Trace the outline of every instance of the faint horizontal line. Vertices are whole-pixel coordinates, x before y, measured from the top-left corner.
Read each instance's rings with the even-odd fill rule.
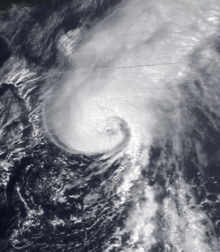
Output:
[[[149,67],[159,66],[170,65],[178,64],[193,63],[204,61],[213,61],[217,60],[219,61],[220,59],[212,59],[206,58],[208,59],[205,59],[197,61],[196,60],[190,61],[171,62],[156,63],[152,64],[150,64],[134,65],[122,66],[118,66],[106,68],[102,68],[86,69],[77,70],[73,71],[57,72],[47,73],[46,75],[52,74],[67,73],[83,72],[87,72],[104,71],[118,69],[136,68]]]

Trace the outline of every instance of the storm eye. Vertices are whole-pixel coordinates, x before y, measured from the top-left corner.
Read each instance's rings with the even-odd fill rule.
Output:
[[[119,134],[119,133],[122,129],[122,124],[120,120],[120,118],[114,117],[110,118],[106,118],[106,122],[104,122],[104,125],[98,127],[98,129],[100,132],[105,134],[111,136]]]

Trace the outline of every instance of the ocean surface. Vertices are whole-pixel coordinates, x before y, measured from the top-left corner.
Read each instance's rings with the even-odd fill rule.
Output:
[[[7,252],[176,252],[220,252],[220,36],[220,2],[216,0],[166,0],[49,0],[45,1],[2,0],[0,6],[0,252]]]

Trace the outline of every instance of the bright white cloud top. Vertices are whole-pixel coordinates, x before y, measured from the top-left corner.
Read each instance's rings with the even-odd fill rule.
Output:
[[[216,0],[166,0],[131,0],[124,1],[119,5],[105,18],[101,21],[97,21],[90,30],[81,31],[81,41],[78,47],[71,57],[73,62],[73,71],[64,82],[56,85],[45,104],[44,109],[44,126],[53,141],[59,146],[72,153],[77,153],[89,155],[106,154],[113,158],[116,153],[122,156],[130,157],[129,161],[128,170],[123,176],[124,182],[118,190],[123,203],[129,193],[134,181],[140,180],[141,167],[148,166],[149,150],[151,146],[163,148],[168,138],[172,143],[175,155],[181,154],[181,139],[186,131],[195,123],[189,118],[183,118],[190,115],[184,112],[185,100],[184,85],[191,89],[198,98],[199,89],[203,90],[203,101],[213,113],[220,117],[220,110],[216,107],[216,103],[220,96],[219,88],[216,81],[220,65],[216,55],[216,39],[220,32],[220,2]],[[207,219],[206,215],[198,209],[194,210],[189,206],[185,197],[186,193],[194,200],[189,188],[180,175],[176,183],[179,185],[178,190],[170,185],[171,198],[167,198],[163,201],[166,221],[166,236],[162,238],[172,245],[179,251],[189,252],[194,251],[204,252],[215,251],[217,244],[208,244],[205,234],[211,227],[204,226],[202,222]],[[145,204],[136,206],[126,223],[127,230],[131,232],[131,244],[140,242],[139,250],[126,248],[125,251],[149,251],[151,247],[156,241],[156,215],[159,206],[154,199],[156,190],[143,183],[141,189],[148,200]],[[172,198],[177,193],[183,213],[181,217]],[[199,143],[195,143],[198,159],[202,159]],[[193,83],[197,79],[201,80],[201,87],[196,89]],[[205,83],[204,68],[211,81]],[[181,229],[183,233],[177,237],[176,232]],[[164,161],[161,156],[161,163]]]
[[[216,1],[174,1],[137,1],[125,1],[103,20],[99,22],[89,31],[84,33],[82,43],[73,56],[75,72],[71,75],[66,83],[60,83],[49,103],[49,109],[45,108],[45,125],[53,138],[71,152],[90,154],[99,154],[122,149],[129,145],[148,145],[156,138],[162,139],[164,135],[171,133],[175,118],[181,94],[178,89],[178,84],[183,82],[191,69],[192,54],[214,36],[218,26],[218,6]],[[203,53],[204,58],[214,58],[215,54],[207,47]],[[113,69],[116,67],[144,65],[145,64],[153,66]],[[100,69],[104,70],[88,71],[84,70]]]

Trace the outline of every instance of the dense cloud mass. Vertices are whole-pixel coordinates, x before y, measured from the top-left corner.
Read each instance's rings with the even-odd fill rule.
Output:
[[[215,252],[220,250],[219,238],[220,232],[220,145],[220,76],[219,72],[220,34],[220,5],[217,0],[207,1],[170,0],[78,1],[57,0],[30,6],[25,3],[5,7],[0,20],[2,29],[0,33],[1,61],[0,105],[1,113],[0,169],[2,173],[0,186],[0,251],[61,251],[82,252],[86,251],[163,252]]]
[[[218,7],[213,13],[214,3],[207,6],[206,2],[198,4],[185,2],[164,4],[160,1],[153,3],[149,1],[124,2],[88,31],[82,32],[82,41],[76,51],[71,55],[73,63],[73,72],[65,81],[58,84],[56,90],[45,107],[45,124],[48,131],[64,146],[71,151],[89,154],[101,154],[119,147],[124,148],[124,142],[132,148],[136,145],[139,150],[142,145],[149,146],[155,138],[163,141],[166,136],[179,126],[175,121],[179,112],[179,106],[182,96],[180,89],[181,84],[189,78],[192,74],[196,75],[199,67],[209,64],[209,60],[217,60],[216,51],[210,43],[214,35],[218,30]],[[192,65],[195,59],[196,69]],[[205,48],[201,47],[207,44]]]

